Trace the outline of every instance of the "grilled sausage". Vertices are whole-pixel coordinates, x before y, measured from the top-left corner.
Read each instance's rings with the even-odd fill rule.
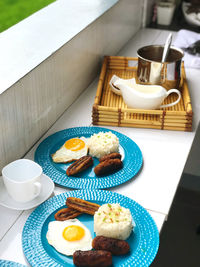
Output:
[[[93,160],[91,156],[85,156],[81,157],[81,158],[77,160],[67,168],[66,173],[68,176],[72,176],[80,172],[81,172],[86,169],[93,165]]]
[[[96,250],[104,250],[109,251],[114,255],[122,255],[127,254],[130,250],[129,244],[126,241],[113,238],[110,238],[102,236],[98,236],[94,238],[92,242],[92,247]]]
[[[105,161],[105,160],[117,158],[121,160],[121,154],[119,153],[114,152],[112,153],[111,153],[101,157],[99,160],[101,162]]]
[[[77,250],[79,251],[74,252],[73,257],[73,262],[75,266],[82,267],[107,267],[112,265],[112,254],[108,251],[99,250],[97,251],[89,250],[91,251],[83,251]]]
[[[109,159],[99,163],[94,169],[95,174],[98,176],[99,176],[111,173],[111,172],[121,169],[123,166],[123,164],[121,160],[117,158],[113,159]]]

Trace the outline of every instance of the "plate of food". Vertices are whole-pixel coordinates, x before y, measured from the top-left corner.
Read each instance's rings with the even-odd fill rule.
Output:
[[[89,188],[94,189],[103,189],[119,185],[131,179],[138,173],[142,166],[143,160],[141,151],[137,144],[128,137],[116,131],[100,127],[76,127],[57,132],[49,136],[38,145],[35,154],[35,161],[41,165],[45,174],[47,175],[58,185],[70,188],[79,189]]]
[[[24,226],[22,236],[22,244],[24,253],[28,261],[32,267],[45,266],[54,266],[58,267],[65,266],[118,266],[123,267],[127,266],[140,267],[146,267],[150,265],[154,259],[157,253],[159,245],[159,233],[156,224],[148,212],[134,200],[117,193],[101,190],[76,190],[55,196],[43,203],[33,211],[27,220]]]

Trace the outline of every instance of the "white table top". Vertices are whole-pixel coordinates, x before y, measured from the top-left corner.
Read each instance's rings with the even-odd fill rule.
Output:
[[[199,119],[200,110],[199,101],[200,93],[197,86],[200,70],[194,69],[186,69],[187,80],[190,90],[192,103],[194,114],[194,123],[193,132],[186,132],[135,128],[115,127],[105,127],[117,131],[126,135],[136,142],[142,151],[144,162],[141,172],[132,180],[124,184],[109,190],[128,196],[133,199],[146,208],[154,219],[159,229],[160,230],[165,219],[168,213],[187,158],[195,133]],[[21,243],[21,235],[24,224],[33,209],[26,211],[17,211],[5,208],[0,206],[1,219],[0,222],[0,259],[16,261],[29,266],[23,254]],[[62,116],[28,153],[25,158],[33,159],[35,150],[40,142],[49,135],[57,131],[72,127],[85,126],[91,126],[91,114],[98,81],[98,76],[95,81],[90,85]],[[163,44],[169,32],[149,29],[143,29],[138,32],[119,53],[119,55],[128,56],[136,56],[136,52],[139,47],[149,44]],[[70,190],[56,186],[54,193],[57,194]]]

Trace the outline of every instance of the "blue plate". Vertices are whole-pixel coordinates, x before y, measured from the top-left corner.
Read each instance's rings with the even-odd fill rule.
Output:
[[[5,260],[0,260],[0,266],[3,267],[24,267],[26,266],[19,263],[11,261]]]
[[[127,240],[130,246],[130,253],[122,256],[113,256],[113,265],[116,267],[124,267],[129,266],[136,267],[146,267],[150,265],[155,257],[159,246],[159,234],[155,222],[146,210],[136,202],[129,198],[119,194],[107,191],[99,190],[94,191],[82,190],[78,190],[74,191],[68,192],[56,196],[48,200],[42,204],[36,209],[34,210],[27,220],[23,229],[22,238],[22,244],[25,256],[32,267],[47,266],[55,267],[68,266],[74,266],[72,257],[63,255],[56,251],[52,246],[48,244],[46,237],[49,222],[54,220],[54,214],[60,209],[65,207],[66,198],[70,196],[80,198],[97,203],[101,205],[105,203],[118,203],[122,206],[130,209],[134,221],[136,225],[133,232]],[[93,228],[93,216],[85,214],[81,214],[78,218],[86,227],[88,227],[93,237],[94,237]]]
[[[43,169],[43,172],[47,175],[57,184],[65,187],[77,189],[83,189],[87,188],[94,189],[101,189],[113,187],[124,183],[134,177],[139,171],[142,165],[143,160],[141,151],[140,150],[136,143],[126,136],[118,132],[111,130],[99,127],[78,127],[74,128],[71,128],[57,132],[43,140],[40,144],[36,150],[35,155],[35,161],[41,165]],[[51,156],[54,153],[64,144],[66,140],[76,137],[84,136],[84,137],[88,138],[95,133],[102,132],[112,131],[119,139],[120,145],[120,152],[123,156],[123,168],[116,172],[106,176],[97,178],[93,170],[94,168],[89,168],[75,177],[68,177],[66,174],[66,170],[71,163],[66,164],[56,163],[53,162]],[[94,166],[98,165],[98,160],[94,157]]]

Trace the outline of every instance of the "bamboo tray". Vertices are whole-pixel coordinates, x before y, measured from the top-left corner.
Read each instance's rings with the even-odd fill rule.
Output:
[[[184,63],[182,63],[181,70],[182,76],[179,90],[181,91],[182,97],[178,104],[174,106],[162,109],[154,110],[149,110],[133,109],[127,108],[127,106],[124,102],[122,97],[115,94],[111,91],[109,84],[111,77],[115,74],[121,78],[128,79],[135,77],[137,68],[136,66],[129,66],[132,65],[137,65],[137,58],[113,56],[105,56],[102,67],[92,113],[92,119],[93,125],[104,125],[128,127],[149,128],[167,130],[192,131],[192,121],[193,115],[191,101],[184,68]],[[165,98],[164,105],[176,100],[176,95],[170,94],[166,100]]]

